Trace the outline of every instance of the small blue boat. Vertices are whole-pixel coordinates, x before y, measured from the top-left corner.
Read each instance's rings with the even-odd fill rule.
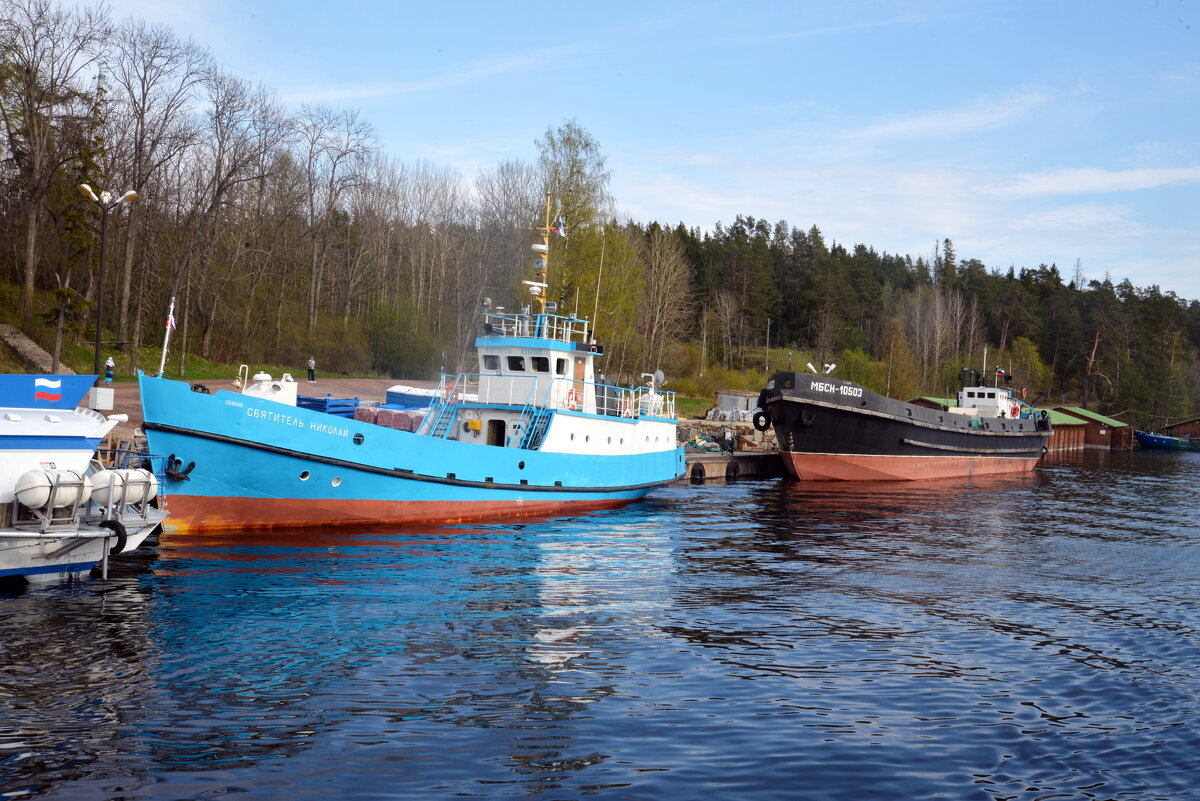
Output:
[[[485,304],[481,336],[477,337],[478,373],[444,377],[423,410],[362,406],[348,418],[298,404],[297,384],[288,376],[240,373],[233,389],[213,392],[182,382],[140,375],[144,428],[152,451],[170,455],[166,481],[171,532],[415,522],[447,522],[484,517],[537,516],[621,505],[639,498],[685,474],[684,451],[677,444],[674,393],[662,391],[662,374],[645,375],[645,385],[629,388],[597,383],[596,360],[604,356],[587,319],[554,314],[554,305],[545,301],[549,224],[547,219],[537,253],[537,281],[525,281],[540,310],[506,314]]]
[[[1135,430],[1135,436],[1142,448],[1164,450],[1188,450],[1193,451],[1200,450],[1200,442],[1194,441],[1190,435],[1183,437],[1176,437]]]

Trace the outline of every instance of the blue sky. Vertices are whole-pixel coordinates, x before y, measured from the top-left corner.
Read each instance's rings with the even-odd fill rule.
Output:
[[[1200,3],[1195,0],[980,0],[765,2],[444,3],[241,0],[115,0],[111,10],[169,24],[212,50],[225,70],[273,89],[289,105],[311,102],[358,109],[372,122],[385,152],[399,161],[425,160],[456,168],[466,179],[504,159],[535,160],[535,142],[547,129],[573,117],[598,140],[608,159],[617,209],[637,220],[710,228],[741,214],[821,228],[827,240],[928,257],[940,239],[951,237],[960,258],[978,258],[994,269],[1056,263],[1068,279],[1079,259],[1085,277],[1124,279],[1200,299]]]

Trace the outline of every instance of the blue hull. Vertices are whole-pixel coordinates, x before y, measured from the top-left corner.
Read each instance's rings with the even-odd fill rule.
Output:
[[[1141,431],[1135,431],[1135,435],[1141,447],[1148,449],[1179,450],[1200,450],[1200,442],[1196,442],[1189,438],[1183,438],[1159,435]]]
[[[675,447],[651,453],[614,455],[574,454],[495,446],[415,434],[225,391],[209,395],[191,391],[186,383],[142,376],[141,385],[144,426],[152,453],[175,456],[183,466],[195,462],[185,481],[168,478],[165,489],[169,502],[169,530],[226,529],[405,522],[441,522],[492,516],[552,514],[580,508],[599,508],[633,501],[684,474],[683,449]]]

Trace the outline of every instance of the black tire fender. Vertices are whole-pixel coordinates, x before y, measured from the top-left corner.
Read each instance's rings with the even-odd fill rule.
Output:
[[[760,409],[754,413],[752,420],[753,425],[755,429],[761,432],[765,432],[770,426],[770,420],[766,412]]]
[[[105,520],[100,523],[100,526],[112,530],[116,536],[116,542],[108,553],[115,555],[123,552],[127,544],[127,531],[124,525],[120,521],[114,520]]]

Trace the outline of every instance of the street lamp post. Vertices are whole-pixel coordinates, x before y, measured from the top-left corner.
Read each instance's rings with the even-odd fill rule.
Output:
[[[106,233],[108,212],[123,202],[132,202],[138,198],[137,192],[131,190],[114,200],[108,191],[102,191],[98,196],[88,184],[81,184],[77,187],[81,194],[97,203],[101,210],[100,245],[98,286],[96,320],[94,367],[97,387],[102,381],[101,345],[101,337],[104,307],[106,258]]]

